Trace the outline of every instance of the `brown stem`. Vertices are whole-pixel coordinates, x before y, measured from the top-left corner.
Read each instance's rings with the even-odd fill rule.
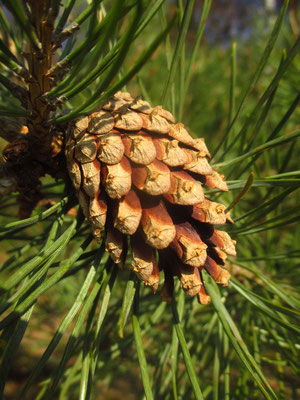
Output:
[[[29,53],[23,53],[27,60],[29,75],[24,77],[27,88],[24,101],[24,107],[33,112],[26,119],[25,125],[26,131],[24,135],[18,135],[20,131],[18,126],[6,131],[10,134],[6,137],[12,142],[3,150],[3,169],[5,176],[13,182],[14,187],[19,193],[18,201],[20,206],[19,213],[21,218],[28,217],[35,206],[42,197],[40,190],[41,185],[40,178],[48,173],[54,177],[61,177],[64,170],[64,158],[61,153],[62,143],[61,134],[50,124],[51,112],[55,111],[55,107],[46,99],[45,93],[49,92],[52,84],[49,72],[52,65],[52,55],[54,51],[52,35],[54,28],[54,21],[58,13],[58,3],[51,0],[26,0],[29,7],[26,9],[31,23],[41,45],[41,51],[31,44],[29,46]],[[51,5],[56,6],[51,9]]]
[[[43,0],[39,1],[33,0],[28,0],[31,10],[31,21],[36,32],[38,38],[42,45],[42,55],[38,54],[32,44],[30,47],[30,54],[27,56],[31,78],[28,84],[27,109],[36,111],[32,117],[28,117],[29,140],[32,140],[34,146],[39,145],[39,151],[43,154],[49,154],[52,139],[49,127],[50,112],[53,111],[53,106],[45,100],[44,94],[50,90],[51,86],[51,79],[48,73],[52,64],[52,33],[54,28],[52,18],[48,18],[51,4],[51,0]]]

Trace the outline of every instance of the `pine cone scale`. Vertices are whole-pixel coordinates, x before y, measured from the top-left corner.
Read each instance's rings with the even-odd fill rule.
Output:
[[[142,215],[142,209],[140,200],[138,196],[134,190],[130,190],[118,203],[117,208],[116,215],[114,219],[114,225],[121,233],[129,235],[133,235],[137,230],[140,224],[141,219]]]

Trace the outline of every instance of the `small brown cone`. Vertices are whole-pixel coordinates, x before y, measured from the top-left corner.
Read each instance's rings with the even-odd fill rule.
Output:
[[[132,260],[131,267],[140,279],[155,292],[159,284],[160,270],[164,272],[165,280],[160,292],[163,300],[172,301],[174,286],[174,276],[179,278],[182,289],[190,296],[197,296],[200,304],[206,304],[211,300],[206,292],[200,269],[205,269],[220,286],[227,286],[230,275],[223,267],[226,261],[226,254],[232,256],[236,254],[235,243],[225,231],[218,230],[215,226],[233,222],[223,205],[205,198],[205,187],[228,191],[224,177],[209,164],[210,155],[203,138],[193,138],[182,123],[176,123],[172,114],[160,106],[152,108],[149,103],[139,98],[134,98],[127,92],[117,92],[100,108],[89,115],[69,124],[65,144],[66,164],[82,210],[92,227],[94,236],[98,241],[105,240],[106,248],[114,262],[122,264],[127,254],[127,246],[130,241]]]

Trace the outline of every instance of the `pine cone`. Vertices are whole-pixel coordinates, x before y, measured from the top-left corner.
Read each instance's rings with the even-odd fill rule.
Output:
[[[159,270],[164,270],[165,281],[160,294],[164,300],[171,301],[174,286],[173,277],[177,275],[184,291],[191,296],[197,295],[201,304],[209,303],[209,297],[206,293],[201,272],[203,267],[219,285],[226,286],[230,277],[228,271],[222,268],[227,254],[235,255],[235,243],[226,232],[215,229],[213,225],[221,225],[232,221],[223,205],[209,200],[204,195],[203,186],[228,191],[223,177],[210,166],[207,160],[210,156],[203,138],[193,139],[181,123],[175,124],[174,117],[160,106],[153,108],[146,102],[139,98],[133,99],[129,93],[118,92],[99,110],[72,123],[68,130],[66,144],[66,156],[69,175],[78,195],[78,199],[84,214],[91,224],[95,238],[100,242],[102,230],[105,232],[106,249],[115,263],[121,263],[127,248],[127,235],[129,235],[132,255],[131,267],[140,279],[155,292],[159,283]]]

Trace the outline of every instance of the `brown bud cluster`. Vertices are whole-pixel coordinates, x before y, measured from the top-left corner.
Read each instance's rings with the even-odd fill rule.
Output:
[[[205,290],[202,272],[204,268],[219,285],[226,286],[231,275],[223,268],[226,254],[235,255],[235,243],[225,231],[219,230],[213,226],[233,222],[223,205],[212,201],[205,197],[203,186],[228,191],[227,186],[223,176],[213,169],[208,162],[210,155],[203,139],[191,137],[181,122],[176,124],[173,115],[160,106],[153,108],[145,101],[139,98],[133,99],[129,93],[118,92],[99,110],[72,123],[69,128],[66,143],[66,159],[70,178],[77,193],[79,202],[85,216],[91,224],[95,238],[100,242],[103,234],[106,248],[115,263],[124,262],[129,242],[131,254],[131,268],[143,282],[155,292],[158,288],[160,276],[158,271],[164,271],[165,280],[161,290],[161,297],[168,302],[172,298],[174,285],[173,277],[177,276],[184,291],[190,296],[197,295],[200,304],[207,304],[210,300]]]

